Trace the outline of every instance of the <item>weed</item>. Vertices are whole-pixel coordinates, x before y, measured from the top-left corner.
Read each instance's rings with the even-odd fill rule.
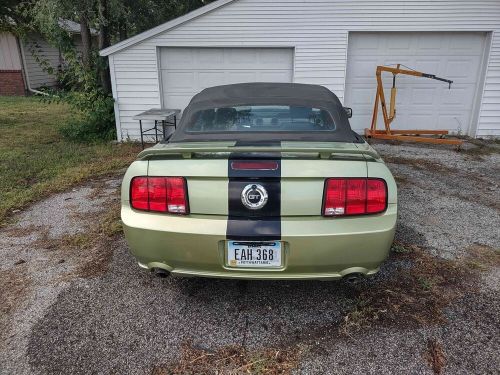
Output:
[[[441,344],[438,340],[434,338],[429,338],[427,344],[427,352],[424,353],[424,357],[427,361],[433,370],[434,374],[439,375],[442,373],[443,369],[446,364],[446,359],[445,354],[443,348]]]
[[[64,247],[71,248],[85,249],[89,248],[92,244],[94,240],[93,235],[90,233],[82,232],[84,233],[77,233],[72,235],[68,235],[61,238],[61,243]]]
[[[344,318],[344,320],[341,326],[341,333],[348,335],[353,331],[358,331],[363,328],[371,326],[372,323],[378,320],[379,314],[381,312],[376,310],[372,305],[371,299],[361,298],[357,298],[357,300],[354,309],[349,312]]]
[[[224,347],[215,351],[194,348],[190,343],[185,343],[182,348],[182,355],[179,361],[175,363],[165,364],[154,367],[151,373],[152,375],[183,374],[239,374],[243,373],[258,374],[290,374],[297,366],[301,352],[299,348],[265,349],[258,351],[248,351],[244,348],[240,346],[232,346]]]
[[[18,263],[19,266],[15,268],[5,269],[0,271],[0,301],[2,301],[0,305],[0,342],[7,338],[4,336],[8,334],[10,323],[8,318],[9,314],[17,308],[23,301],[23,296],[29,292],[31,281],[28,275],[26,267],[21,265],[24,263]]]
[[[100,230],[105,236],[112,237],[122,232],[123,228],[122,227],[122,223],[120,217],[121,205],[119,200],[115,200],[111,205],[104,215],[100,226]]]
[[[406,247],[402,244],[399,242],[395,241],[392,246],[391,249],[392,252],[406,254],[404,253],[408,253],[412,251],[411,247]]]
[[[424,277],[419,277],[418,280],[421,286],[424,291],[429,291],[431,290],[433,285],[432,281]]]

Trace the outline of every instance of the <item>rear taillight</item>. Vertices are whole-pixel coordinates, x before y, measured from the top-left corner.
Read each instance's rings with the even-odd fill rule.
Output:
[[[130,200],[132,208],[145,211],[164,212],[180,214],[188,214],[187,186],[185,178],[181,177],[134,177],[131,182],[130,189]]]
[[[387,186],[384,180],[373,178],[332,178],[326,180],[324,192],[323,207],[323,216],[338,216],[359,215],[380,213],[386,210],[387,206]]]
[[[171,177],[165,179],[167,187],[166,189],[166,193],[167,211],[171,213],[176,213],[183,214],[187,213],[187,191],[185,179],[181,177]]]

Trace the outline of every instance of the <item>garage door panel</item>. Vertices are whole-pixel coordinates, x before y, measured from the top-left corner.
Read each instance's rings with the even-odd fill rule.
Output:
[[[406,55],[412,50],[413,42],[414,42],[413,38],[401,38],[398,34],[387,35],[387,37],[383,39],[386,41],[386,47],[385,49],[388,53],[398,55],[396,54],[401,54]]]
[[[379,46],[382,40],[377,34],[370,34],[366,33],[362,38],[354,38],[349,41],[349,47],[354,51],[360,51],[358,50],[366,51],[370,51],[374,52],[374,51],[379,49]]]
[[[195,80],[195,76],[194,72],[186,72],[178,71],[174,73],[168,72],[162,76],[164,85],[173,89],[179,89],[190,90],[194,84]]]
[[[464,57],[460,58],[451,58],[442,63],[445,67],[444,74],[451,79],[456,81],[462,84],[465,83],[475,84],[477,80],[477,75],[479,71],[480,65],[480,60],[472,57]]]
[[[166,94],[165,97],[166,102],[169,103],[170,108],[182,109],[185,107],[185,103],[189,103],[192,97],[192,93],[190,93],[183,95],[179,94],[173,95]]]
[[[452,89],[450,91],[447,87],[441,90],[441,93],[439,97],[439,104],[448,108],[447,106],[460,106],[462,110],[467,109],[472,110],[475,93],[466,86],[464,85],[452,85]]]
[[[480,33],[457,33],[454,37],[450,37],[447,49],[449,53],[461,56],[467,55],[472,56],[476,56],[481,54],[484,48],[484,36]]]
[[[160,54],[161,56],[161,69],[181,69],[184,67],[192,65],[195,61],[194,52],[193,50],[185,48],[177,48],[175,54],[164,53],[166,51],[162,49]]]
[[[210,48],[212,49],[200,50],[196,52],[198,55],[196,61],[194,61],[194,67],[201,69],[219,69],[224,62],[224,49],[220,48]]]
[[[442,50],[445,44],[445,42],[444,38],[428,38],[425,34],[421,34],[416,36],[417,40],[417,49],[428,53],[437,53]]]
[[[452,32],[428,33],[424,32],[390,33],[368,33],[359,32],[350,34],[349,39],[346,85],[346,105],[353,107],[352,128],[358,131],[370,126],[376,89],[375,69],[377,65],[391,65],[399,63],[414,69],[453,80],[452,90],[448,90],[447,83],[409,76],[397,76],[398,93],[396,106],[398,113],[393,125],[395,129],[408,129],[414,127],[429,129],[441,128],[453,131],[458,129],[467,132],[472,118],[471,113],[474,107],[475,95],[481,69],[482,55],[484,49],[485,33]],[[387,101],[389,105],[392,77],[388,72],[382,75]],[[379,126],[383,126],[380,115]]]
[[[414,61],[414,65],[417,66],[420,71],[427,72],[434,72],[434,74],[439,75],[439,74],[444,75],[439,71],[442,63],[440,58],[428,58],[424,59],[416,58]],[[407,77],[410,78],[415,82],[415,78],[411,77]],[[429,81],[425,82],[429,84]]]
[[[265,66],[281,69],[284,65],[288,65],[290,62],[290,50],[286,49],[259,49],[259,62],[267,65]]]
[[[160,49],[161,67],[161,79],[164,107],[184,109],[194,95],[205,88],[217,85],[258,81],[281,82],[291,82],[293,77],[293,48],[199,48],[191,47],[187,48],[165,47]]]
[[[467,129],[466,125],[470,120],[470,116],[467,114],[453,113],[448,114],[441,114],[438,116],[437,127],[445,129],[458,129],[462,132]]]
[[[398,129],[406,129],[404,130],[413,129],[427,129],[436,127],[436,117],[430,114],[405,114],[401,115],[399,119],[401,124],[398,127]]]
[[[225,80],[224,76],[224,72],[214,71],[200,71],[198,74],[198,88],[201,90],[210,87],[215,86],[220,84],[220,82],[224,82]],[[192,88],[191,86],[191,90],[192,92]]]
[[[362,85],[357,87],[354,85],[348,89],[349,93],[345,93],[351,98],[351,105],[356,107],[364,105],[373,105],[375,93],[375,90],[371,89],[368,89]]]
[[[379,61],[375,58],[364,58],[366,59],[359,58],[352,62],[352,69],[355,74],[352,78],[353,84],[357,80],[365,81],[366,79],[370,79],[375,80],[375,71],[372,67],[379,65]]]
[[[256,72],[252,71],[230,71],[225,73],[225,82],[223,83],[230,84],[246,82],[253,82],[257,80],[256,76]]]
[[[227,56],[226,61],[226,68],[242,68],[254,66],[258,60],[257,53],[257,49],[227,49],[226,52]]]
[[[437,95],[437,88],[433,88],[421,87],[419,88],[415,87],[411,89],[411,103],[415,106],[420,106],[425,105],[432,106],[436,99]]]
[[[274,71],[261,71],[257,72],[257,76],[259,81],[263,82],[267,82],[271,81],[276,82],[281,82],[285,83],[288,82],[292,82],[292,78],[291,71],[278,71],[272,70]]]

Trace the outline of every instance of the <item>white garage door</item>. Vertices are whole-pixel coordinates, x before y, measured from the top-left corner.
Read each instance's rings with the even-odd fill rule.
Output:
[[[218,85],[247,82],[292,82],[293,76],[293,49],[289,48],[161,48],[161,76],[164,107],[184,109],[194,95],[205,88]]]
[[[353,107],[352,127],[358,132],[365,128],[370,127],[376,88],[375,70],[377,65],[390,65],[400,63],[417,70],[453,80],[451,91],[446,83],[428,79],[408,76],[398,76],[397,81],[398,92],[397,101],[397,116],[392,125],[396,129],[445,129],[455,132],[459,130],[467,134],[474,117],[477,91],[480,80],[485,43],[485,33],[476,33],[443,32],[439,33],[351,33],[349,37],[346,85],[346,105]],[[386,100],[390,99],[390,89],[392,82],[392,75],[385,72],[384,81]],[[382,119],[379,115],[378,126],[383,127]]]

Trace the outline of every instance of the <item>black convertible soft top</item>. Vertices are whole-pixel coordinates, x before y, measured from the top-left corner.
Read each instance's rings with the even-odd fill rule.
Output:
[[[177,129],[169,140],[171,142],[229,141],[227,140],[256,142],[283,141],[312,141],[335,142],[363,142],[362,138],[351,130],[346,113],[337,96],[325,87],[318,85],[291,83],[243,83],[237,84],[218,86],[205,89],[193,97],[183,114]],[[185,131],[196,118],[195,114],[202,110],[214,108],[229,107],[239,105],[274,105],[307,106],[318,108],[328,111],[333,119],[336,127],[333,131],[309,132],[288,131],[264,132],[189,132]]]

